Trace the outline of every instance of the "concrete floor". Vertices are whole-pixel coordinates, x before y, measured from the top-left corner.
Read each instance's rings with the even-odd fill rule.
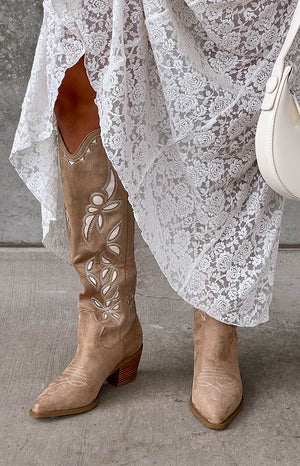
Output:
[[[273,299],[270,309],[271,318],[269,322],[256,327],[239,329],[240,347],[240,365],[244,387],[245,406],[239,416],[223,431],[212,431],[201,424],[188,409],[193,367],[192,308],[170,289],[152,257],[145,259],[138,247],[136,252],[138,271],[142,271],[137,291],[136,300],[145,335],[144,348],[138,377],[133,384],[118,389],[105,383],[101,390],[102,398],[98,407],[87,413],[53,419],[37,420],[28,415],[31,404],[48,383],[63,370],[72,358],[76,348],[77,311],[76,307],[77,293],[80,288],[76,274],[69,265],[64,264],[42,249],[0,249],[0,271],[1,289],[0,312],[1,325],[0,410],[0,465],[15,466],[178,465],[294,465],[299,464],[299,360],[299,343],[300,279],[300,250],[279,250]],[[148,282],[147,293],[140,294],[141,284]]]

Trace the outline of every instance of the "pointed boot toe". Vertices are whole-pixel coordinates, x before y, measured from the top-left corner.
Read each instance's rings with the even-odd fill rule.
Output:
[[[190,400],[190,408],[193,413],[202,423],[208,427],[216,429],[222,429],[226,427],[240,411],[242,409],[243,401],[242,387],[239,384],[231,386],[228,391],[219,391],[220,387],[216,385],[214,390],[212,383],[212,387],[199,387],[193,390],[192,396]]]
[[[30,415],[37,418],[50,417],[49,415],[50,413],[54,413],[57,411],[57,407],[54,399],[46,393],[42,392],[38,397],[34,403],[30,411],[29,412]]]
[[[71,414],[75,414],[87,411],[91,409],[97,405],[99,401],[99,392],[97,397],[88,392],[80,387],[75,387],[70,385],[66,387],[59,386],[55,383],[58,378],[53,380],[49,385],[37,398],[29,412],[30,415],[37,418],[56,417]]]
[[[46,400],[46,403],[43,399],[39,399],[39,397],[34,403],[30,411],[29,412],[30,415],[34,417],[38,417],[44,413],[42,412],[46,412],[50,410],[48,404]]]

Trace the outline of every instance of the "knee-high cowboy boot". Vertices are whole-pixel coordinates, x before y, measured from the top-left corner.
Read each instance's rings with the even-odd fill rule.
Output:
[[[128,195],[106,155],[101,140],[100,128],[89,133],[83,140],[74,154],[69,153],[58,128],[59,154],[70,255],[72,263],[84,287],[78,298],[78,308],[79,320],[77,330],[77,347],[75,355],[65,370],[49,384],[47,388],[39,395],[29,414],[39,418],[53,417],[84,412],[93,408],[99,403],[100,389],[105,380],[117,386],[131,382],[135,378],[142,350],[142,330],[136,311],[134,296],[136,285],[136,266],[134,256],[134,218],[132,208],[128,200]]]
[[[190,401],[190,408],[194,415],[206,426],[215,429],[224,429],[240,411],[243,405],[243,394],[242,383],[238,361],[238,338],[235,326],[229,325],[214,319],[202,311],[194,308],[194,370],[192,394]]]

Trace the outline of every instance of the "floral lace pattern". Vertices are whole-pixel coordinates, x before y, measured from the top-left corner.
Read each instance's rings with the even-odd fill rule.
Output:
[[[95,101],[98,107],[103,145],[126,190],[143,237],[173,289],[190,304],[223,322],[240,326],[254,326],[268,320],[277,254],[284,199],[268,187],[258,170],[254,146],[255,130],[265,85],[287,32],[297,0],[71,0],[44,0],[44,16],[32,69],[10,158],[11,162],[28,187],[41,203],[44,245],[62,259],[69,261],[57,152],[56,120],[53,108],[66,69],[73,66],[83,54],[88,77],[97,94]],[[295,67],[290,84],[300,100],[300,42],[298,34],[287,58]]]

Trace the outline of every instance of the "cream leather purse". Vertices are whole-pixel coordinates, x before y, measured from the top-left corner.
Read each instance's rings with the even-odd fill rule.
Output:
[[[255,144],[256,156],[259,169],[267,184],[276,192],[285,198],[300,201],[300,106],[289,87],[288,79],[292,71],[292,67],[285,64],[285,58],[300,27],[300,0],[299,0],[285,41],[273,68],[271,76],[267,81],[264,99],[261,107],[261,111],[256,129]]]

